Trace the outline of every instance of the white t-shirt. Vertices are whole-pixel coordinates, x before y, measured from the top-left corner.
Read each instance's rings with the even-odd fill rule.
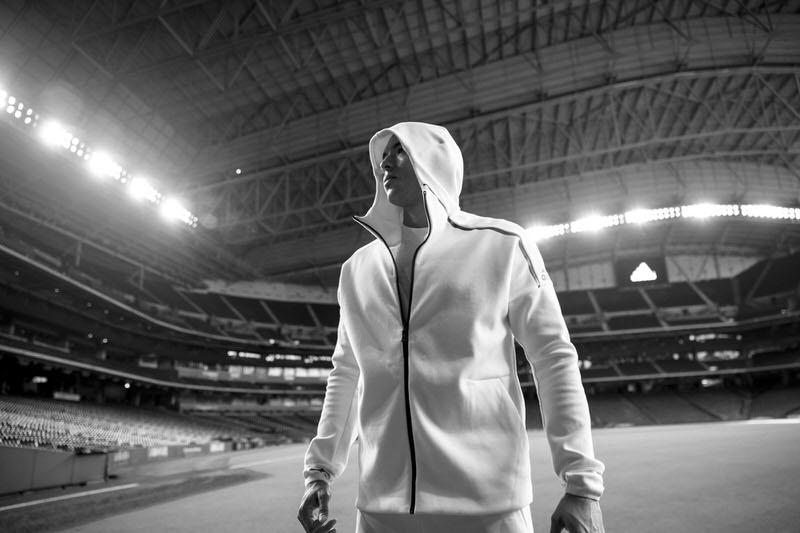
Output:
[[[411,279],[412,263],[416,250],[425,239],[428,232],[428,227],[415,228],[403,225],[401,232],[401,240],[398,245],[391,247],[397,266],[397,272],[400,289],[400,299],[403,316],[407,316],[407,309],[411,284]]]

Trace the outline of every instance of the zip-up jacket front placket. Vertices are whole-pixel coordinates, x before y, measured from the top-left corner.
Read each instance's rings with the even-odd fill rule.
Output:
[[[417,248],[412,256],[407,309],[403,312],[399,271],[398,265],[389,245],[380,233],[363,221],[354,217],[355,221],[359,223],[383,243],[392,260],[394,272],[397,302],[400,313],[402,328],[401,340],[403,360],[404,400],[410,460],[411,460],[411,479],[409,513],[414,515],[416,504],[416,451],[414,439],[410,400],[409,373],[410,369],[409,332],[410,318],[413,300],[414,277],[417,257],[421,248],[426,244],[432,229],[426,201],[426,193],[423,189],[423,202],[428,223],[428,234],[425,239]]]

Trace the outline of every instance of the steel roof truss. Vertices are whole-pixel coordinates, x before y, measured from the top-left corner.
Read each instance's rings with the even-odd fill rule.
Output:
[[[607,321],[606,314],[600,306],[592,290],[587,290],[586,293],[589,299],[594,310],[594,316],[597,321],[601,326],[604,331],[611,331]]]
[[[663,328],[668,328],[669,324],[663,319],[661,310],[656,306],[652,300],[649,295],[643,287],[637,287],[637,291],[645,302],[650,312],[654,318],[658,321],[659,325]]]
[[[709,259],[712,258],[716,261],[717,257],[717,253],[705,255],[702,262],[698,268],[697,275],[689,275],[679,262],[669,255],[667,258],[681,273],[684,277],[686,283],[697,295],[704,303],[710,313],[716,316],[722,321],[726,321],[729,317],[724,314],[721,310],[719,304],[713,301],[694,281],[699,278],[699,274],[702,273]]]

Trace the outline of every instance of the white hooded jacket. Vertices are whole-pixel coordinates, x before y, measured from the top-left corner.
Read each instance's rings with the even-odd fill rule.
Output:
[[[340,325],[317,435],[311,442],[305,458],[305,480],[333,479],[344,470],[352,443],[358,437],[359,485],[357,508],[367,512],[400,513],[487,514],[518,509],[532,502],[529,445],[525,425],[525,406],[516,370],[514,339],[521,344],[533,368],[545,429],[556,471],[571,494],[598,499],[603,492],[603,464],[594,458],[588,407],[577,364],[577,353],[569,338],[552,283],[548,279],[540,253],[519,225],[503,220],[480,217],[461,211],[458,202],[464,175],[461,150],[444,127],[412,122],[398,124],[375,134],[368,145],[377,188],[374,203],[365,216],[355,218],[377,238],[354,253],[342,266],[339,289]],[[428,235],[413,259],[408,316],[402,315],[394,260],[389,248],[400,241],[402,209],[389,203],[382,182],[381,155],[391,135],[395,135],[409,157],[422,188],[429,225]]]

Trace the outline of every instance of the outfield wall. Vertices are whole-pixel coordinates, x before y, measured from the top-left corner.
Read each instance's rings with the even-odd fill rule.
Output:
[[[82,484],[107,480],[109,475],[113,475],[122,467],[178,458],[192,457],[234,450],[234,443],[217,441],[198,445],[155,446],[146,448],[127,448],[108,453],[79,454],[72,452],[39,448],[32,448],[0,446],[0,495],[48,488]]]
[[[96,481],[102,481],[106,478],[108,455],[104,453],[90,454],[77,454],[70,452],[32,448],[25,448],[0,446],[0,494],[4,494],[52,487],[81,484]]]

